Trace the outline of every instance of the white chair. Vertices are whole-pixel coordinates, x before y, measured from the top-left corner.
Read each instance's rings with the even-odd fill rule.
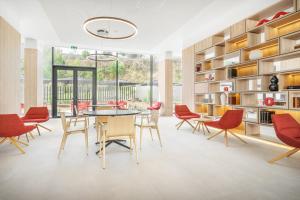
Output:
[[[138,160],[136,148],[136,133],[134,124],[135,118],[132,114],[127,116],[122,116],[108,117],[107,119],[107,123],[105,124],[101,124],[100,128],[101,132],[101,137],[100,141],[99,154],[100,158],[102,155],[102,167],[104,170],[106,166],[105,162],[106,148],[106,142],[111,141],[109,140],[125,139],[129,139],[130,141],[130,152],[132,149],[132,143],[133,141],[136,160],[138,164]]]
[[[63,134],[62,140],[60,145],[59,154],[58,152],[58,157],[60,156],[62,149],[63,151],[66,143],[66,141],[68,136],[72,134],[80,133],[84,134],[85,137],[86,153],[88,156],[88,132],[87,117],[85,116],[80,117],[83,118],[84,118],[84,124],[80,126],[71,126],[71,119],[68,123],[65,116],[65,113],[61,113],[61,119],[64,133]]]
[[[159,111],[157,110],[151,110],[150,115],[150,121],[148,117],[147,122],[148,123],[144,123],[143,117],[140,123],[137,123],[134,125],[140,128],[140,150],[142,146],[142,140],[143,130],[144,128],[148,128],[152,138],[152,129],[155,129],[157,133],[159,139],[160,145],[162,148],[162,144],[159,130],[158,125],[159,115]]]

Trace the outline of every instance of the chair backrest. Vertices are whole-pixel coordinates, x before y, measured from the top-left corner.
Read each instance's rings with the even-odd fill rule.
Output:
[[[106,137],[110,137],[127,136],[131,136],[135,134],[135,124],[134,126],[135,120],[135,116],[133,115],[129,115],[125,116],[122,116],[108,117],[107,126]]]
[[[60,112],[61,119],[62,125],[64,132],[67,132],[68,127],[65,114],[64,112]]]
[[[156,126],[158,124],[159,116],[159,111],[157,110],[151,110],[150,115],[150,122],[155,124]]]
[[[289,114],[285,113],[287,114],[276,114],[272,115],[272,123],[273,121],[275,131],[277,135],[281,133],[279,132],[283,129],[292,128],[300,128],[300,126],[298,122]]]
[[[0,137],[6,137],[17,136],[20,134],[18,133],[23,133],[25,128],[23,121],[21,120],[17,114],[0,114]]]
[[[175,114],[179,116],[182,116],[190,114],[191,112],[187,106],[185,105],[175,105]]]
[[[159,102],[155,102],[152,107],[153,109],[158,110],[161,108],[161,104],[163,103]]]
[[[110,108],[110,106],[98,106],[97,105],[96,110],[113,110],[114,108],[113,104]],[[100,120],[101,123],[107,123],[108,117],[106,116],[98,116],[97,119]]]
[[[25,118],[30,119],[45,119],[49,118],[49,112],[47,107],[30,107],[26,114],[25,113]]]
[[[243,115],[243,110],[241,109],[237,109],[239,110],[227,110],[221,118],[219,122],[222,127],[226,129],[232,129],[237,127],[242,123]]]

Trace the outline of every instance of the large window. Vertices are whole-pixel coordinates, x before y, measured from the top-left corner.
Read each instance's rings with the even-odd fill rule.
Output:
[[[91,74],[87,72],[83,72],[77,75],[78,82],[83,83],[78,85],[78,97],[90,97],[92,92],[96,93],[96,104],[105,104],[110,102],[123,101],[127,103],[128,107],[133,107],[141,109],[144,109],[150,105],[153,99],[157,102],[157,81],[150,78],[152,77],[157,80],[157,74],[152,75],[153,71],[158,71],[153,68],[153,59],[150,55],[132,54],[114,52],[110,52],[118,57],[118,61],[97,61],[88,60],[87,55],[94,54],[98,51],[94,50],[79,49],[72,47],[74,48],[53,48],[53,66],[57,67],[58,66],[74,68],[79,67],[97,68],[96,77],[96,82],[92,83],[90,78]],[[51,72],[44,70],[44,99],[47,103],[51,102],[51,89],[50,82],[46,84],[47,78],[51,76]],[[59,76],[59,84],[57,84],[57,95],[59,91],[68,91],[69,83],[72,79],[72,75],[68,76]],[[92,85],[96,83],[96,87],[95,91],[92,90]],[[62,75],[59,72],[58,75]]]

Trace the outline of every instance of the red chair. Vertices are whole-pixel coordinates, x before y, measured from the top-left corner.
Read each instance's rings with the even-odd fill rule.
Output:
[[[175,105],[175,116],[182,121],[180,122],[176,125],[177,129],[177,130],[181,127],[184,122],[187,122],[194,130],[194,126],[187,120],[190,120],[194,118],[199,118],[200,116],[199,114],[191,112],[187,106],[185,105]]]
[[[276,115],[272,115],[272,119],[274,126],[275,131],[277,136],[281,141],[290,146],[294,148],[293,149],[285,153],[280,155],[273,159],[269,161],[269,163],[273,163],[277,161],[286,157],[288,157],[294,154],[300,150],[300,125],[291,115],[287,114],[274,114]]]
[[[237,138],[241,141],[245,143],[247,143],[247,142],[243,140],[238,136],[229,130],[232,129],[236,128],[242,123],[243,115],[243,110],[227,110],[221,118],[220,120],[216,121],[214,121],[204,122],[205,125],[211,127],[219,129],[221,129],[222,130],[213,135],[208,138],[208,140],[224,132],[225,132],[225,137],[224,135],[225,141],[225,145],[228,146],[228,133],[232,134],[233,136]]]
[[[160,102],[155,102],[153,105],[147,108],[149,110],[160,110],[161,106],[162,103]]]
[[[116,104],[118,109],[126,110],[127,108],[127,102],[122,100],[118,101]]]
[[[40,124],[46,122],[49,120],[49,112],[47,107],[31,107],[27,112],[24,117],[21,118],[24,123],[34,123],[36,126],[39,134],[40,136],[40,132],[39,127],[43,128],[49,131],[51,131],[50,129]]]
[[[24,154],[25,152],[19,145],[18,143],[28,146],[28,144],[24,142],[17,140],[16,137],[18,137],[31,131],[37,127],[34,125],[25,126],[23,122],[19,117],[17,114],[0,114],[0,135],[1,139],[0,144],[1,144],[8,139],[10,142],[12,144],[16,146],[20,152]]]

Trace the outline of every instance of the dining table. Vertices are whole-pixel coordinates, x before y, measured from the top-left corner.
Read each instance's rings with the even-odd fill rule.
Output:
[[[88,111],[84,111],[83,114],[88,116],[91,117],[96,117],[96,122],[98,117],[111,117],[122,116],[133,115],[137,115],[141,113],[141,111],[137,110],[128,110],[116,109],[112,109],[110,110],[98,110]],[[113,143],[117,144],[125,148],[130,149],[130,147],[122,143],[123,142],[125,142],[125,140],[110,140],[106,142],[106,146],[108,146],[112,144]],[[101,151],[99,150],[95,153],[97,154]],[[98,140],[95,144],[99,144]],[[99,131],[99,129],[96,130]]]

